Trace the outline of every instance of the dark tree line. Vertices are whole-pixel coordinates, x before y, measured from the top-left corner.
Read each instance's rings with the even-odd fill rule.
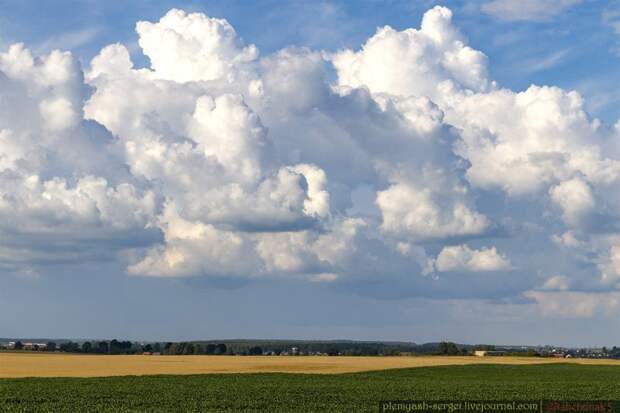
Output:
[[[202,344],[187,342],[174,343],[170,342],[166,343],[150,343],[144,344],[128,341],[121,341],[114,339],[110,341],[86,341],[80,343],[71,341],[63,342],[59,344],[51,341],[47,343],[45,347],[31,349],[35,351],[44,351],[53,352],[57,351],[69,353],[108,354],[133,354],[154,353],[172,355],[185,355],[198,354],[221,355],[229,354],[226,344],[222,343]],[[17,341],[13,347],[16,351],[25,349],[24,345],[21,341]]]
[[[228,350],[226,344],[221,343],[204,345],[196,343],[187,342],[173,343],[169,343],[164,344],[162,352],[163,354],[178,355],[204,354],[211,355],[223,355],[228,354]]]
[[[470,354],[468,350],[464,348],[459,348],[455,343],[451,342],[439,342],[438,345],[436,354],[441,355],[465,355]]]
[[[232,340],[225,343],[219,342],[163,342],[144,343],[114,340],[88,341],[82,342],[64,341],[60,343],[50,342],[40,348],[25,348],[21,342],[16,342],[14,349],[19,350],[58,351],[70,353],[103,354],[152,354],[175,355],[233,355],[314,355],[345,356],[379,356],[415,354],[425,354],[458,355],[471,354],[472,350],[476,348],[492,349],[492,346],[461,346],[451,342],[429,343],[421,345],[410,343],[387,343],[375,342],[331,341],[317,342],[307,341]],[[620,353],[615,347],[610,353]]]

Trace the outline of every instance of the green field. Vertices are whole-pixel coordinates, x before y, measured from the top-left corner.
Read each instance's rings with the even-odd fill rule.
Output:
[[[0,379],[0,412],[201,412],[208,411],[231,412],[324,412],[378,412],[380,399],[519,399],[523,400],[552,399],[563,400],[620,399],[620,368],[613,366],[557,364],[553,365],[479,365],[430,367],[335,375],[285,374],[232,374],[185,376],[154,376],[74,379],[56,378]]]

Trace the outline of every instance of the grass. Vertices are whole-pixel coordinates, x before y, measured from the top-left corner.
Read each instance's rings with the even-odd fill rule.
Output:
[[[620,368],[614,366],[563,364],[538,365],[477,365],[426,367],[334,375],[267,373],[167,376],[147,376],[92,378],[54,378],[0,379],[0,411],[19,412],[75,412],[79,411],[110,412],[201,412],[207,411],[228,412],[315,412],[319,411],[340,412],[377,412],[380,400],[429,399],[514,399],[529,400],[548,399],[567,400],[620,399]]]

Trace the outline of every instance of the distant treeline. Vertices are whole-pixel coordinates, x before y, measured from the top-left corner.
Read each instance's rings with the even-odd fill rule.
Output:
[[[70,353],[107,354],[133,354],[154,353],[174,355],[208,354],[219,355],[227,354],[228,350],[226,344],[222,343],[211,343],[204,345],[195,343],[183,342],[175,343],[171,342],[163,343],[142,343],[127,341],[121,341],[114,339],[110,341],[86,341],[82,342],[64,341],[59,344],[53,341],[37,345],[30,345],[18,341],[6,348],[13,350],[24,350],[54,352],[58,351]]]
[[[21,350],[97,354],[131,354],[198,355],[304,355],[384,356],[406,354],[417,355],[428,355],[432,354],[451,355],[465,355],[471,353],[471,349],[451,342],[443,342],[420,345],[409,343],[358,342],[350,341],[294,341],[242,340],[222,342],[165,342],[143,343],[127,341],[120,341],[115,339],[110,341],[85,341],[81,342],[65,341],[58,343],[50,341],[45,344],[33,345],[29,343],[17,342],[7,349],[14,350]]]
[[[492,355],[541,357],[568,357],[613,358],[620,359],[620,347],[593,349],[564,349],[547,346],[541,347],[496,347],[492,345],[464,345],[445,341],[441,342],[420,344],[403,342],[316,341],[280,340],[239,340],[176,342],[139,342],[112,340],[81,341],[77,342],[67,340],[49,341],[40,339],[35,342],[12,341],[4,345],[0,344],[0,350],[10,350],[99,354],[141,354],[176,355],[280,355],[306,356],[310,355],[333,356],[381,356],[404,355],[473,355],[476,350],[485,350]]]

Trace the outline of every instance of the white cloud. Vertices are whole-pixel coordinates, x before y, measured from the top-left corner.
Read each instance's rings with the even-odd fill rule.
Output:
[[[447,204],[442,204],[435,199],[436,195],[431,188],[419,188],[403,183],[398,183],[377,194],[377,204],[381,210],[383,217],[382,230],[388,233],[393,233],[413,240],[420,241],[431,239],[478,235],[483,233],[489,226],[489,222],[486,217],[472,210],[465,204],[459,201],[454,202],[449,199]]]
[[[613,8],[603,11],[602,15],[602,19],[604,23],[605,23],[613,29],[615,33],[620,35],[620,9],[615,10]]]
[[[207,95],[198,98],[192,121],[188,127],[188,134],[199,146],[200,151],[206,158],[214,157],[225,170],[243,180],[254,181],[260,174],[260,147],[265,145],[264,137],[266,133],[257,115],[244,104],[242,96],[229,94],[220,96],[215,99]]]
[[[486,13],[502,20],[514,21],[519,20],[544,21],[549,19],[559,14],[574,5],[578,4],[583,0],[494,0],[484,3],[481,7],[482,11]]]
[[[19,43],[0,54],[0,267],[5,272],[33,271],[45,275],[45,263],[82,263],[95,259],[113,261],[131,274],[156,277],[220,276],[300,279],[349,285],[374,295],[386,291],[355,284],[355,278],[371,280],[367,285],[407,285],[396,293],[501,298],[533,290],[532,300],[554,292],[571,293],[574,286],[615,289],[618,285],[617,245],[620,165],[616,130],[589,116],[579,93],[548,86],[532,86],[520,92],[498,87],[489,76],[487,56],[471,47],[453,23],[451,10],[438,6],[425,13],[420,29],[381,28],[358,49],[327,52],[292,46],[259,58],[258,49],[240,39],[228,21],[173,9],[157,22],[138,22],[139,45],[152,64],[136,69],[126,47],[116,43],[103,48],[84,72],[70,53],[55,51],[37,57]],[[496,272],[493,277],[474,276],[456,287],[438,272]],[[543,281],[534,276],[513,277],[517,269],[525,274],[568,274]],[[476,249],[471,244],[502,246]]]
[[[537,58],[526,62],[523,66],[523,70],[530,73],[547,70],[556,66],[564,61],[568,55],[570,51],[569,49],[565,49],[554,52],[543,58]]]
[[[603,256],[598,266],[601,272],[601,276],[602,282],[608,285],[611,284],[618,284],[620,281],[620,245],[614,244],[609,247],[608,253]]]
[[[143,51],[149,58],[156,77],[179,82],[198,81],[204,81],[224,79],[230,82],[235,82],[235,68],[257,58],[258,50],[254,45],[244,46],[237,36],[233,27],[224,19],[211,18],[201,13],[187,13],[178,9],[172,9],[156,23],[142,21],[137,23],[136,30],[139,36],[139,44]]]
[[[410,29],[399,32],[388,26],[378,29],[377,33],[366,42],[358,53],[347,49],[332,56],[332,60],[338,74],[338,83],[343,87],[357,87],[364,86],[374,93],[386,93],[402,96],[424,96],[435,98],[441,88],[449,84],[462,88],[478,91],[488,90],[493,84],[488,80],[487,59],[484,54],[465,45],[465,40],[451,22],[452,13],[448,8],[438,6],[425,13],[420,30]]]
[[[91,42],[99,35],[102,30],[100,27],[89,27],[80,30],[70,31],[51,37],[47,39],[36,47],[34,50],[46,52],[50,50],[59,49],[69,50],[84,46]]]
[[[620,293],[616,292],[596,293],[565,291],[527,291],[523,295],[534,302],[543,316],[561,318],[591,318],[596,315],[611,316],[616,316],[620,305]]]
[[[77,115],[71,104],[67,99],[61,98],[57,98],[52,100],[42,100],[39,106],[41,115],[44,121],[45,127],[49,128],[50,130],[55,131],[66,129],[76,125],[78,121]]]
[[[484,188],[498,187],[514,196],[539,191],[554,183],[572,178],[575,173],[580,173],[590,182],[606,184],[616,181],[620,175],[620,164],[617,160],[605,158],[596,142],[600,139],[599,134],[600,123],[589,119],[583,107],[583,99],[575,92],[566,92],[558,88],[532,86],[523,92],[517,93],[503,89],[486,94],[463,95],[458,93],[447,111],[447,120],[464,129],[463,140],[457,147],[458,153],[472,163],[466,175],[471,184]]]
[[[230,231],[220,230],[212,225],[184,220],[178,213],[172,205],[168,205],[160,219],[160,224],[165,236],[166,244],[152,247],[140,262],[131,265],[128,269],[129,274],[164,277],[191,276],[206,274],[221,276],[237,275],[235,276],[251,275],[258,265],[257,259],[253,255],[251,242],[241,235]]]
[[[89,260],[97,253],[113,257],[118,250],[139,245],[154,237],[149,227],[158,209],[159,197],[152,189],[141,186],[127,173],[115,147],[113,137],[100,126],[82,122],[82,107],[86,89],[79,65],[70,53],[55,51],[35,58],[25,46],[17,43],[0,55],[0,69],[3,73],[0,100],[0,111],[0,247],[3,252],[0,261],[9,263],[19,271],[41,272],[34,263]]]
[[[552,241],[559,245],[575,248],[583,246],[584,242],[578,239],[576,235],[573,231],[567,231],[559,235],[555,234],[551,237]]]
[[[567,277],[562,275],[554,275],[556,276],[549,277],[544,283],[541,287],[542,290],[559,291],[564,291],[569,289],[570,285],[569,281]]]
[[[337,274],[331,273],[320,273],[322,274],[317,274],[311,277],[309,281],[316,282],[331,282],[335,281],[338,277]]]
[[[457,271],[485,272],[490,271],[508,271],[512,269],[510,261],[504,256],[498,253],[496,247],[487,248],[483,248],[479,250],[472,249],[465,245],[447,246],[443,248],[437,257],[434,262],[434,267],[438,272]]]
[[[304,213],[309,216],[326,217],[329,213],[329,192],[325,190],[327,180],[325,172],[321,169],[314,165],[304,164],[292,166],[290,170],[303,175],[307,183],[308,187],[307,193],[308,197],[304,202]]]
[[[581,220],[590,212],[594,209],[595,205],[594,197],[590,188],[581,178],[574,178],[573,179],[565,181],[550,189],[550,198],[563,210],[563,218],[569,225],[578,226]]]

